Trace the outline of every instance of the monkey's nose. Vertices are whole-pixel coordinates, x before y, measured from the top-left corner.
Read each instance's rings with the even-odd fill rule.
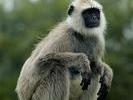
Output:
[[[82,14],[84,20],[85,26],[89,28],[98,27],[100,24],[100,10],[97,8],[91,8],[84,10]]]

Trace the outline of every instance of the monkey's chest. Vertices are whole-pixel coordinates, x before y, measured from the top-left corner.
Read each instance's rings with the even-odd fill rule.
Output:
[[[78,45],[77,48],[75,48],[74,52],[80,53],[84,53],[88,56],[89,60],[93,60],[96,59],[96,58],[98,55],[96,47],[90,45],[84,46],[84,44],[82,45]]]
[[[91,58],[93,60],[97,58],[97,56],[99,56],[102,52],[102,45],[99,44],[101,44],[99,40],[95,37],[91,36],[93,37],[89,37],[83,40],[82,41],[77,38],[74,39],[72,43],[73,43],[73,52],[77,53],[76,52],[78,53],[79,52],[85,53],[91,61]]]

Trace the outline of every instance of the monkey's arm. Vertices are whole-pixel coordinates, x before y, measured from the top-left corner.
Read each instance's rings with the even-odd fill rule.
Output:
[[[90,67],[90,63],[87,56],[83,53],[71,53],[65,52],[67,53],[51,53],[47,55],[46,56],[41,58],[40,60],[40,64],[38,65],[42,66],[43,64],[43,67],[46,62],[47,64],[47,62],[52,60],[64,65],[68,68],[70,68],[72,66],[76,66],[79,71],[80,73],[81,71],[82,80],[81,85],[83,90],[87,90],[89,83],[90,85],[91,77],[91,73],[92,75]]]
[[[113,72],[111,68],[109,67],[110,66],[105,63],[101,63],[101,65],[99,65],[103,67],[103,73],[100,79],[101,87],[98,93],[98,99],[96,100],[105,100],[109,90],[111,87],[111,85],[113,77]]]
[[[84,77],[85,81],[86,82],[90,83],[90,79],[89,76],[91,71],[90,68],[89,64],[90,64],[88,59],[87,58],[85,54],[79,53],[51,53],[44,56],[36,58],[37,59],[32,59],[32,60],[29,58],[24,65],[24,66],[22,70],[18,81],[16,90],[20,99],[21,100],[31,100],[33,95],[36,91],[36,90],[40,85],[41,84],[40,80],[45,79],[46,79],[49,74],[50,70],[51,70],[55,69],[55,65],[56,65],[60,66],[57,68],[62,69],[64,68],[62,67],[66,67],[67,68],[73,65],[78,67],[81,72],[84,73],[83,79]],[[46,91],[44,90],[43,90],[41,91]],[[41,99],[41,96],[40,97]]]

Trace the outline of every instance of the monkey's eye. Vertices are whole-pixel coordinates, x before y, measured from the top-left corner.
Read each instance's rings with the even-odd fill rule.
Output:
[[[75,6],[71,5],[68,10],[68,15],[72,15],[73,11],[74,11],[74,7]]]

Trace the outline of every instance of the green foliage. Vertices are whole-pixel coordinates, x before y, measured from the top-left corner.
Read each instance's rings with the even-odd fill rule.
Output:
[[[24,62],[28,57],[34,48],[34,44],[38,43],[40,37],[44,37],[54,25],[61,21],[66,17],[66,13],[69,1],[67,0],[39,0],[36,2],[30,2],[30,0],[14,0],[14,9],[10,12],[6,12],[0,5],[0,100],[17,100],[17,98],[14,90],[15,90],[16,83],[22,66]],[[133,0],[99,0],[103,4],[108,22],[108,28],[106,37],[107,39],[107,51],[105,57],[105,61],[113,68],[114,72],[114,78],[111,90],[107,100],[115,100],[119,99],[124,100],[128,99],[129,100],[133,100],[133,44],[132,46],[133,38]]]

